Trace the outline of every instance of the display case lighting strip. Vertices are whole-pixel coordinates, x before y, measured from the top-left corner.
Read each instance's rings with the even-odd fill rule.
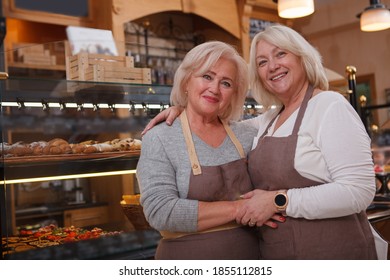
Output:
[[[77,108],[81,106],[85,109],[92,109],[96,108],[96,106],[102,109],[109,109],[113,108],[120,109],[159,109],[164,108],[164,109],[169,107],[169,105],[157,104],[139,104],[135,103],[131,104],[109,104],[99,103],[95,104],[91,103],[84,103],[80,104],[74,103],[62,103],[50,102],[46,103],[38,102],[22,102],[24,103],[16,102],[1,102],[1,107],[22,107],[37,108],[41,108],[46,105],[50,108],[63,108],[64,106],[67,108]]]
[[[92,109],[96,108],[96,106],[102,109],[109,109],[113,108],[120,109],[159,109],[163,108],[164,109],[169,107],[169,105],[157,104],[145,104],[147,103],[141,104],[137,103],[127,104],[113,104],[99,103],[95,104],[91,103],[84,103],[80,104],[74,103],[64,103],[50,102],[46,103],[38,102],[22,102],[24,103],[16,102],[1,102],[1,107],[22,107],[37,108],[41,108],[45,105],[51,108],[63,108],[64,106],[67,108],[79,108],[81,105],[85,109]],[[243,107],[261,109],[264,107],[258,104],[247,104]]]
[[[0,185],[15,184],[20,183],[39,182],[44,181],[59,180],[63,180],[81,178],[97,177],[102,176],[122,175],[131,174],[135,174],[136,170],[134,169],[130,169],[132,170],[113,171],[105,172],[94,173],[78,174],[67,175],[53,176],[44,177],[30,178],[17,179],[9,180],[4,180],[0,181]]]

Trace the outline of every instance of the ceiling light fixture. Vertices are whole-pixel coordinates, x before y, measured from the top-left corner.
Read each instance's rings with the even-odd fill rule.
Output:
[[[314,0],[274,0],[272,1],[278,4],[278,15],[282,18],[298,18],[310,15],[314,12]]]
[[[390,13],[389,9],[387,9],[385,5],[380,3],[380,0],[370,0],[370,6],[366,7],[363,12],[357,15],[358,18],[360,18],[360,27],[362,31],[370,32],[384,30],[390,28]]]

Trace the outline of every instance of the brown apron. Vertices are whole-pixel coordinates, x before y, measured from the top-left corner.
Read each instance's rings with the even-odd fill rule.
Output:
[[[277,231],[264,226],[260,228],[260,254],[262,259],[331,259],[335,260],[344,259],[376,259],[376,251],[373,238],[365,212],[338,218],[312,220],[287,217],[286,222],[279,225]],[[309,86],[301,106],[291,135],[286,137],[264,137],[276,118],[271,121],[264,133],[260,138],[255,149],[250,152],[248,158],[249,172],[254,186],[259,189],[270,190],[301,188],[319,185],[320,183],[301,176],[294,168],[294,161],[299,129],[309,100],[313,92],[313,87]]]
[[[226,259],[259,259],[258,242],[256,231],[252,228],[240,226],[234,222],[229,224],[207,230],[203,232],[189,233],[177,233],[161,232],[163,239],[161,239],[156,252],[155,259],[204,259],[208,260],[215,259],[219,260]],[[185,111],[180,116],[183,131],[186,141],[192,168],[189,184],[189,190],[187,198],[202,201],[230,201],[239,199],[240,195],[253,189],[247,169],[247,161],[242,147],[229,126],[224,124],[227,134],[235,145],[241,157],[241,159],[217,166],[200,166],[197,157]]]

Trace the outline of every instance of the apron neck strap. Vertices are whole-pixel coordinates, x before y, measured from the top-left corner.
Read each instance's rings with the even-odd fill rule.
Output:
[[[229,125],[224,121],[222,121],[222,125],[223,124],[226,131],[231,140],[235,146],[241,158],[245,158],[246,156],[243,148],[241,144],[234,133]]]
[[[309,101],[312,96],[314,89],[314,87],[310,84],[309,84],[305,94],[305,96],[299,109],[299,110],[295,124],[293,130],[292,134],[295,135],[298,133],[301,123]]]
[[[182,128],[188,151],[191,164],[192,171],[194,175],[199,175],[202,173],[198,158],[196,152],[189,124],[186,112],[185,110],[181,113],[180,117]],[[246,156],[243,148],[241,144],[233,132],[230,126],[223,120],[222,123],[229,137],[235,146],[241,158],[245,158]]]
[[[187,145],[187,149],[188,151],[191,164],[192,171],[194,175],[199,175],[202,173],[200,164],[199,163],[198,158],[196,154],[195,147],[193,141],[191,132],[186,112],[186,110],[185,110],[181,113],[180,118],[183,132],[185,140]]]

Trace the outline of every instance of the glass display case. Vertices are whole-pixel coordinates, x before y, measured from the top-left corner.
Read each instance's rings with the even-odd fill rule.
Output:
[[[371,223],[374,227],[382,236],[386,240],[390,243],[390,160],[390,128],[389,124],[390,114],[390,103],[378,104],[368,104],[365,97],[360,96],[360,115],[368,133],[371,138],[372,147],[372,151],[376,181],[376,194],[371,205],[369,207],[367,211],[368,217]],[[390,259],[390,249],[388,252],[388,259]]]
[[[1,256],[5,259],[89,259],[152,258],[160,235],[150,228],[139,228],[130,221],[121,204],[124,195],[136,195],[139,191],[134,174],[142,145],[140,133],[151,117],[169,105],[170,86],[131,83],[127,80],[113,82],[92,80],[84,81],[66,79],[64,59],[45,60],[29,46],[2,55],[6,69],[1,73],[0,88],[1,114],[0,118],[1,134],[1,169],[0,188]],[[64,49],[57,42],[34,49],[43,49],[47,57],[52,56],[52,49]],[[28,59],[19,57],[30,54]]]
[[[377,203],[383,202],[386,207],[388,208],[390,204],[390,186],[389,182],[390,178],[390,134],[389,119],[390,115],[389,112],[390,104],[373,104],[368,105],[364,102],[361,102],[361,108],[360,108],[362,120],[371,138],[374,167],[377,180],[377,194],[374,201]]]

